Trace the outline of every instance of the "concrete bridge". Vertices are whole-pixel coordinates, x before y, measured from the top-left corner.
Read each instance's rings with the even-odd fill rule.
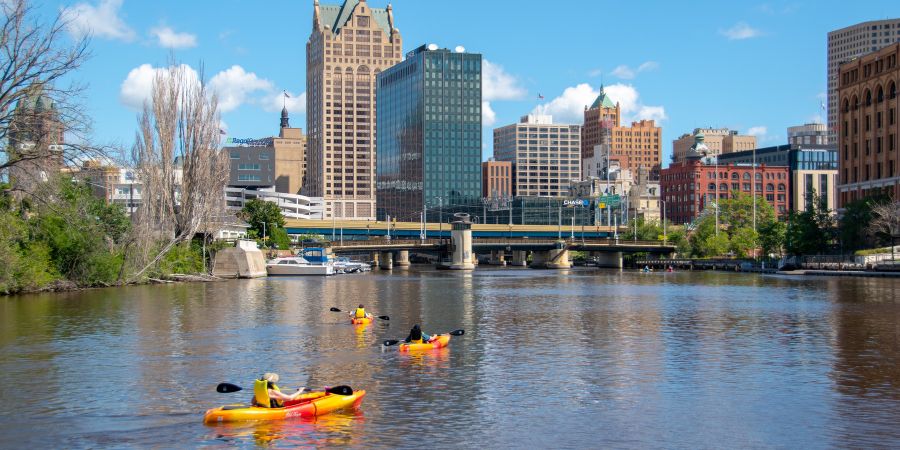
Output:
[[[570,251],[587,251],[600,267],[622,268],[623,253],[646,253],[652,255],[669,255],[675,252],[675,246],[661,241],[628,241],[612,239],[570,239],[566,240],[518,238],[485,238],[470,240],[469,248],[455,249],[453,239],[422,239],[414,240],[377,238],[363,241],[359,240],[338,242],[332,242],[331,250],[335,254],[369,252],[382,269],[408,266],[410,253],[425,253],[437,255],[438,266],[448,268],[477,264],[477,255],[491,254],[487,264],[526,266],[531,255],[530,267],[560,269],[571,267]],[[451,256],[456,253],[471,255],[467,261],[454,261]]]

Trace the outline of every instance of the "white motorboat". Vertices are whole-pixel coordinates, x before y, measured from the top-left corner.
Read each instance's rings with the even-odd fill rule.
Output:
[[[365,263],[352,261],[347,257],[336,257],[334,264],[336,270],[341,273],[352,273],[370,271],[371,269],[371,265]]]
[[[326,276],[335,274],[335,269],[333,264],[329,262],[324,264],[314,264],[302,257],[298,256],[293,256],[273,259],[266,264],[268,276],[298,276],[303,275]]]

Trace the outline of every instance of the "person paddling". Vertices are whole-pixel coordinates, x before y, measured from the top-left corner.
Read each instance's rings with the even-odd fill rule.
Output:
[[[307,388],[301,387],[295,394],[286,394],[282,393],[276,384],[279,380],[279,375],[276,373],[266,373],[260,378],[254,381],[254,394],[250,404],[255,406],[271,408],[283,407],[285,401],[296,400]]]
[[[404,340],[404,342],[409,343],[426,343],[431,341],[434,336],[431,336],[423,332],[417,323],[411,330],[409,335]]]
[[[357,308],[349,314],[351,319],[361,319],[365,318],[372,319],[373,315],[366,312],[363,304],[359,304]]]

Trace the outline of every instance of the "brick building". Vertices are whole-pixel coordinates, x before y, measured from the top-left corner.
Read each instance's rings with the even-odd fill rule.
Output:
[[[667,219],[676,224],[690,223],[699,217],[706,207],[713,204],[717,197],[721,199],[733,197],[738,191],[750,196],[754,190],[754,175],[755,177],[755,192],[773,206],[777,215],[787,214],[789,199],[789,168],[761,165],[755,168],[751,165],[727,164],[717,164],[716,157],[708,156],[709,150],[703,143],[703,134],[698,134],[696,142],[684,161],[671,164],[668,168],[662,170],[660,176],[660,185]]]
[[[839,127],[838,146],[840,179],[838,189],[839,208],[857,199],[864,198],[877,192],[885,192],[900,200],[900,169],[898,165],[898,136],[900,132],[900,121],[898,115],[897,85],[900,81],[900,43],[895,43],[840,66],[838,94],[839,104],[838,119]]]

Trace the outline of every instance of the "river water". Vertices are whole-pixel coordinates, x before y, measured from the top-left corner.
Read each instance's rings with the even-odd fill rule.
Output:
[[[286,278],[149,286],[0,298],[0,436],[2,448],[323,446],[397,448],[785,447],[900,447],[900,280],[766,276],[708,272],[642,273],[595,270],[548,271],[480,268],[470,273],[415,269],[327,278]],[[253,379],[266,371],[279,372],[284,387],[348,384],[368,391],[360,409],[310,420],[204,426],[202,412],[217,405],[248,401],[252,390],[218,395],[214,386],[223,380],[251,388]],[[383,339],[403,338],[416,322],[428,333],[465,329],[446,349],[407,355],[379,345]],[[356,328],[328,307],[347,309],[359,302],[391,320]]]

